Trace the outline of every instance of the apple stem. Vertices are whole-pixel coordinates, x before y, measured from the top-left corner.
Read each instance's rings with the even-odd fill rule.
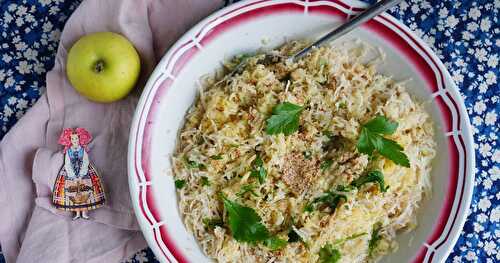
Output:
[[[104,62],[101,60],[99,60],[95,65],[94,70],[96,73],[100,73],[104,68]]]

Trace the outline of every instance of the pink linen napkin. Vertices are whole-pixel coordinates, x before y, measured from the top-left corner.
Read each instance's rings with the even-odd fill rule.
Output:
[[[33,107],[11,130],[0,143],[0,244],[7,262],[119,262],[146,246],[133,212],[128,190],[126,156],[130,124],[136,103],[147,77],[169,46],[197,21],[222,5],[222,0],[85,0],[68,21],[62,33],[54,67],[47,75],[46,92]],[[142,74],[135,93],[123,100],[112,104],[99,104],[91,102],[77,94],[66,78],[65,67],[67,52],[76,40],[85,34],[100,31],[110,31],[121,33],[133,43],[141,56]],[[108,199],[105,207],[90,212],[91,220],[71,221],[71,214],[57,210],[51,204],[51,193],[54,181],[63,163],[62,147],[56,142],[62,130],[68,127],[82,127],[90,131],[94,137],[89,148],[89,157],[101,174]]]

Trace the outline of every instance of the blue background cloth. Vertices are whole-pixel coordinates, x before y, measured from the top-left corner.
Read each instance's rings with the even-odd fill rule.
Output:
[[[500,255],[498,251],[500,244],[500,196],[499,187],[500,169],[500,148],[497,144],[500,122],[500,76],[499,72],[500,40],[500,26],[499,21],[500,0],[465,1],[416,0],[404,2],[389,12],[403,22],[433,48],[448,69],[461,92],[473,127],[476,155],[476,168],[475,187],[470,212],[461,235],[447,262],[500,262]],[[52,68],[60,34],[66,20],[79,4],[79,0],[0,0],[0,139],[36,101],[44,90],[46,72]],[[150,249],[143,249],[126,262],[157,262]],[[0,253],[0,263],[5,262]]]

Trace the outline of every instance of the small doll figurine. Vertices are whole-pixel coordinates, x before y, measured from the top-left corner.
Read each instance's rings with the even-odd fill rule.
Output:
[[[105,195],[101,180],[94,166],[90,163],[87,151],[87,146],[92,138],[89,132],[82,128],[71,129],[71,127],[63,130],[58,142],[64,146],[64,164],[60,170],[54,184],[52,201],[56,208],[62,210],[75,212],[74,220],[81,218],[88,219],[87,211],[101,207],[105,202]]]

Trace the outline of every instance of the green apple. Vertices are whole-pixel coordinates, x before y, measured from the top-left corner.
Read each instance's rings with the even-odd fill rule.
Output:
[[[71,48],[68,55],[66,66],[66,71],[69,81],[78,92],[90,100],[98,102],[111,102],[119,100],[128,95],[135,85],[138,79],[140,71],[140,59],[138,54],[134,47],[126,38],[119,34],[111,32],[99,32],[86,35],[79,39]]]

